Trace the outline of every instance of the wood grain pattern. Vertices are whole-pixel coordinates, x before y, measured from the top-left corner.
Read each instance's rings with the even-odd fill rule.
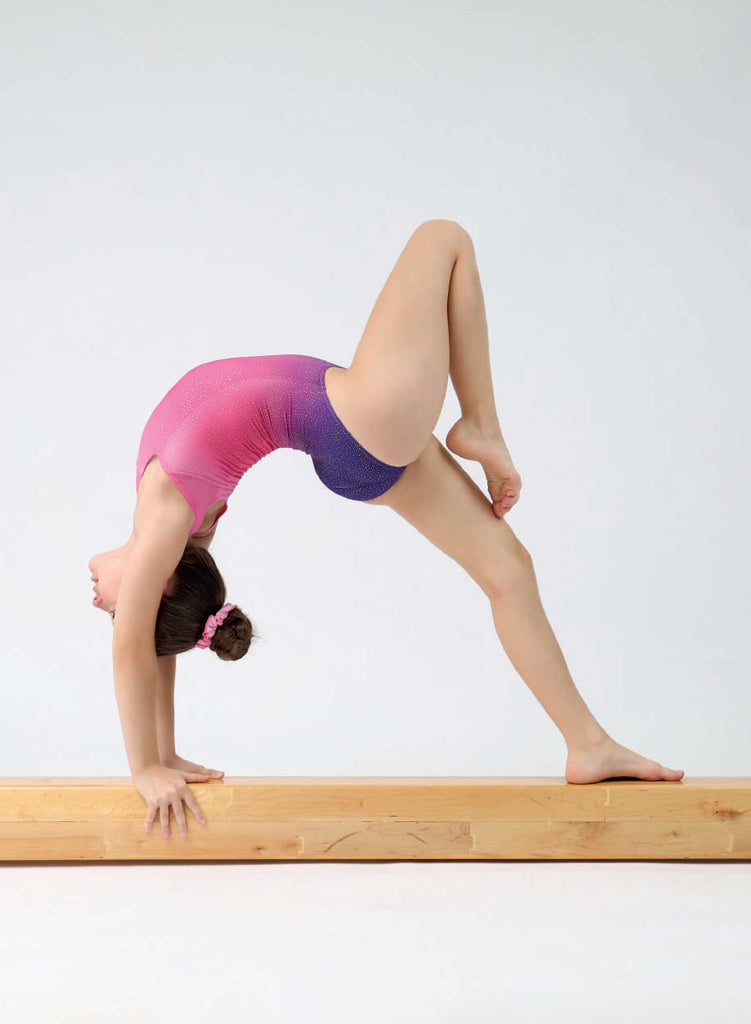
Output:
[[[208,820],[202,827],[187,810],[188,835],[182,838],[172,817],[170,838],[163,838],[158,814],[150,835],[142,831],[147,807],[128,777],[0,777],[0,861],[303,860],[743,860],[751,858],[751,777],[686,777],[678,783],[621,779],[575,786],[558,777],[233,777],[190,786]]]

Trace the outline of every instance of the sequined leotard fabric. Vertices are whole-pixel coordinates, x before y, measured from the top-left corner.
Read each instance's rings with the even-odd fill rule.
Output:
[[[209,507],[221,499],[225,503],[216,519],[227,511],[227,500],[246,471],[276,448],[293,448],[310,454],[317,477],[333,492],[354,500],[368,500],[386,491],[406,469],[382,463],[361,446],[339,420],[326,394],[324,375],[328,367],[340,365],[308,355],[261,355],[221,359],[200,364],[181,377],[154,409],[142,432],[136,463],[136,489],[149,459],[156,454],[164,470],[179,488],[195,513],[190,535],[197,533]]]

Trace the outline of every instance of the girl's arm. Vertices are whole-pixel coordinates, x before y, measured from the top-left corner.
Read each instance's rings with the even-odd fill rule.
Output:
[[[167,767],[209,775],[213,778],[221,778],[224,774],[223,770],[212,769],[183,758],[176,753],[174,731],[174,689],[176,669],[176,655],[158,656],[158,675],[156,697],[156,726],[159,755],[159,763]]]
[[[134,520],[135,543],[122,577],[117,599],[117,614],[114,620],[112,649],[115,689],[130,770],[134,776],[144,768],[159,763],[159,746],[156,722],[156,703],[161,668],[154,644],[155,622],[164,589],[184,550],[187,531],[184,512],[175,504],[163,504],[150,508],[148,516],[137,508]]]
[[[156,697],[156,723],[159,760],[162,764],[176,757],[174,693],[176,670],[176,655],[168,655],[157,658],[159,670]],[[216,531],[216,523],[213,529],[203,537],[190,536],[187,543],[208,549]]]
[[[156,653],[149,655],[145,652],[129,652],[114,656],[114,681],[117,701],[130,771],[133,776],[148,766],[159,762],[159,757],[154,709],[158,673]]]
[[[158,668],[158,676],[156,696],[156,726],[159,761],[164,764],[170,758],[176,755],[175,740],[174,692],[176,669],[176,655],[168,655],[157,658]]]

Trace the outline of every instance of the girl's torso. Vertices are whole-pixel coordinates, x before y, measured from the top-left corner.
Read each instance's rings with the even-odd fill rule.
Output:
[[[178,488],[194,513],[190,536],[206,532],[227,509],[227,499],[245,472],[260,459],[281,446],[309,452],[307,429],[314,405],[326,389],[326,372],[347,373],[336,364],[308,355],[266,355],[215,360],[200,365],[185,373],[160,401],[144,426],[136,462],[136,499],[153,486]]]
[[[175,490],[177,486],[161,466],[158,456],[154,455],[150,459],[140,478],[137,490],[137,501],[145,491],[150,490],[154,487],[168,487]],[[206,533],[216,522],[222,509],[226,510],[226,499],[219,499],[206,510],[202,521],[195,535]]]

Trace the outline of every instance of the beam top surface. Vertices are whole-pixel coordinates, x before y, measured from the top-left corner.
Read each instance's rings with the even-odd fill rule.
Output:
[[[351,786],[460,786],[558,786],[586,790],[598,787],[677,787],[696,786],[743,788],[751,787],[751,777],[685,777],[677,782],[659,781],[655,782],[628,778],[613,778],[586,784],[570,784],[561,776],[548,777],[438,776],[364,776],[226,776],[222,779],[213,779],[205,783],[188,783],[199,787],[220,785],[267,786],[301,786],[332,785],[344,787]],[[0,776],[0,786],[8,787],[29,786],[134,786],[131,776]]]

